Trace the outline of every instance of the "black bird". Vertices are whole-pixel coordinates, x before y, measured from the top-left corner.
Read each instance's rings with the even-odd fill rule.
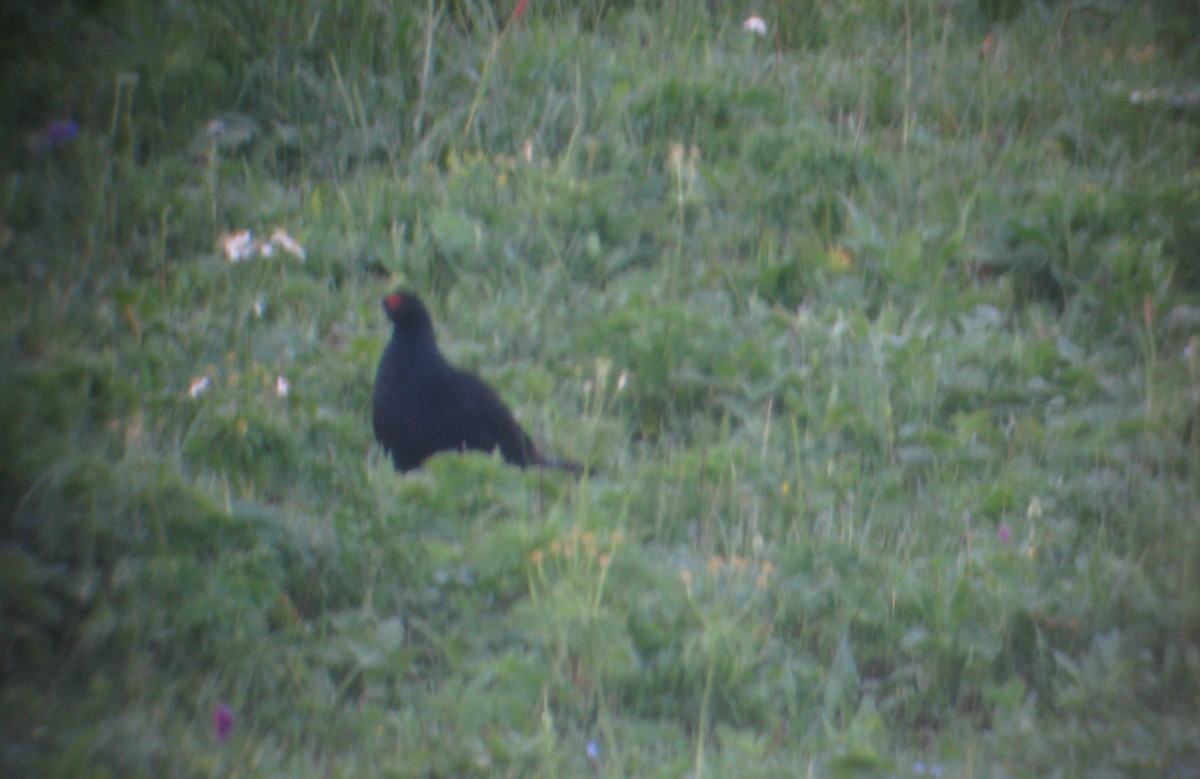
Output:
[[[379,361],[373,393],[373,424],[375,437],[400,472],[419,468],[426,459],[437,452],[473,449],[490,452],[498,448],[506,461],[519,466],[542,466],[577,471],[576,465],[544,457],[517,422],[495,391],[477,376],[458,370],[446,361],[438,348],[430,314],[417,295],[408,291],[398,291],[383,297],[383,308],[394,326],[393,334]]]

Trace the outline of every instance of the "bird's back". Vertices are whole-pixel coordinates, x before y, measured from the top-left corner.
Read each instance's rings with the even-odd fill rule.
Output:
[[[506,461],[520,465],[535,464],[538,460],[537,450],[496,393],[478,377],[450,366],[438,353],[425,352],[393,339],[388,345],[378,367],[373,395],[373,425],[376,438],[391,456],[396,467],[401,470],[414,469],[436,452],[474,449],[489,452],[499,448]]]
[[[454,368],[440,355],[429,312],[414,293],[399,290],[383,298],[383,308],[394,325],[393,334],[380,358],[372,400],[374,435],[399,470],[406,471],[419,467],[429,456],[442,451],[482,450],[490,453],[498,448],[506,461],[521,466],[534,465],[561,468],[577,472],[580,468],[571,463],[544,458],[494,390],[477,376]]]

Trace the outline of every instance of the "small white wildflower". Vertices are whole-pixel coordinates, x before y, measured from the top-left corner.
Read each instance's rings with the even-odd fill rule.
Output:
[[[221,238],[224,253],[228,261],[236,263],[251,258],[256,250],[256,246],[251,232],[248,228],[231,233],[223,234]]]
[[[682,172],[684,160],[684,147],[682,143],[676,142],[670,142],[669,146],[668,163],[668,167],[676,171],[681,174]]]
[[[283,398],[288,396],[290,385],[289,381],[282,375],[278,375],[276,382],[276,392],[277,396]]]
[[[765,36],[768,31],[768,26],[763,18],[753,15],[746,18],[742,26],[745,31],[756,35]]]
[[[296,239],[291,236],[282,228],[277,228],[271,236],[271,244],[279,247],[289,254],[302,260],[307,256],[304,248]]]
[[[261,319],[264,313],[265,309],[264,297],[261,294],[257,296],[252,305],[252,309],[256,318]]]
[[[188,388],[188,393],[193,400],[198,399],[199,396],[204,393],[210,388],[211,382],[210,378],[206,375],[193,379]]]
[[[629,375],[628,371],[623,369],[618,376],[616,387],[617,392],[623,391],[627,383]]]
[[[1150,89],[1145,91],[1135,90],[1129,93],[1129,98],[1130,102],[1135,105],[1140,104],[1150,103],[1159,99],[1159,92],[1155,89]]]

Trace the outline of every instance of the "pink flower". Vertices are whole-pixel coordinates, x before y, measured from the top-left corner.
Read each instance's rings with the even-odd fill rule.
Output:
[[[997,530],[997,535],[1000,541],[1004,544],[1009,544],[1011,537],[1010,529],[1006,522],[1001,521]]]
[[[519,0],[513,12],[510,22],[515,22],[520,19],[525,12],[528,0]]]
[[[219,741],[224,742],[228,737],[236,721],[236,717],[231,707],[224,702],[220,702],[215,706],[212,716],[212,725],[214,733]]]

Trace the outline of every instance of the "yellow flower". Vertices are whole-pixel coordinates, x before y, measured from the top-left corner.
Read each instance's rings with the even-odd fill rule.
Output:
[[[852,267],[853,263],[852,258],[848,251],[839,246],[834,246],[829,249],[828,254],[828,262],[832,269],[839,271],[847,271]]]
[[[756,586],[760,589],[764,589],[772,576],[774,571],[773,565],[768,561],[762,561],[759,572],[756,578]]]

